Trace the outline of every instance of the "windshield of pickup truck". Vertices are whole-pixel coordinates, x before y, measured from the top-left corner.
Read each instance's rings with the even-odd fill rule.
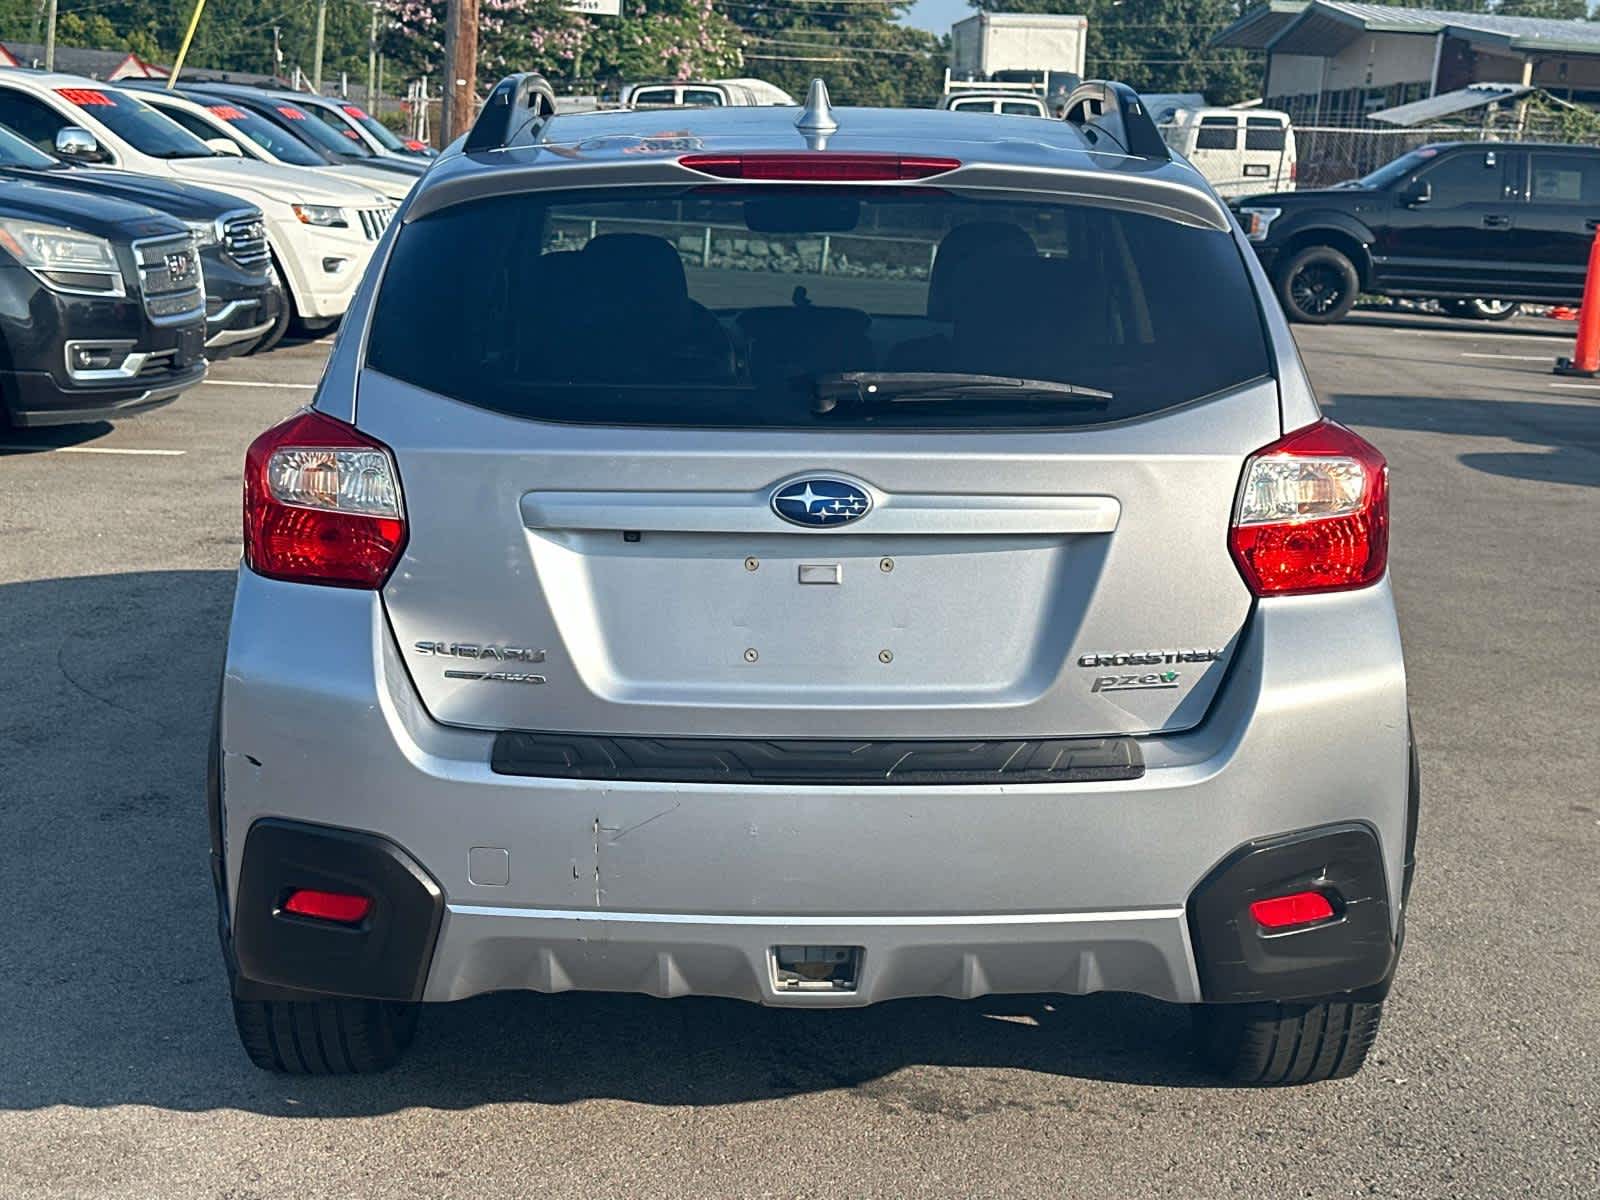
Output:
[[[391,376],[480,407],[553,421],[719,427],[877,427],[973,428],[1083,425],[1143,416],[1269,375],[1262,319],[1240,252],[1228,234],[1148,215],[1045,196],[906,188],[772,185],[734,195],[720,187],[517,194],[464,203],[407,223],[386,267],[369,342],[369,365]]]
[[[1414,171],[1424,163],[1437,155],[1438,151],[1432,148],[1424,148],[1410,152],[1395,159],[1356,181],[1358,186],[1371,189],[1385,188]]]
[[[109,129],[139,152],[154,158],[165,159],[213,157],[215,153],[201,141],[177,124],[136,98],[110,88],[82,87],[62,87],[55,90],[60,97]]]
[[[34,169],[50,169],[64,166],[58,160],[42,152],[23,139],[7,129],[0,127],[0,166]]]

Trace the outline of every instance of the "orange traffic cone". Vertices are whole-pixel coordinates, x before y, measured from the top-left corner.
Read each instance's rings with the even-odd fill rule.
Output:
[[[1591,247],[1582,304],[1579,315],[1575,349],[1572,359],[1560,358],[1553,369],[1555,374],[1593,377],[1600,373],[1600,232],[1597,233]]]

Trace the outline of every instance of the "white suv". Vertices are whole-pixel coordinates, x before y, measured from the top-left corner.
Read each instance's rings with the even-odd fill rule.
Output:
[[[224,146],[235,146],[240,156],[257,161],[303,168],[376,191],[396,205],[405,199],[422,171],[394,170],[370,161],[343,159],[333,161],[259,114],[232,102],[228,97],[200,93],[186,94],[153,87],[139,87],[136,94],[159,112],[223,153],[230,153]]]
[[[46,150],[76,161],[104,162],[129,171],[201,185],[244,197],[262,210],[272,251],[293,301],[296,316],[312,327],[328,324],[345,314],[363,270],[395,209],[386,199],[371,190],[306,170],[216,154],[210,147],[133,95],[86,78],[62,74],[9,71],[0,74],[0,122]]]

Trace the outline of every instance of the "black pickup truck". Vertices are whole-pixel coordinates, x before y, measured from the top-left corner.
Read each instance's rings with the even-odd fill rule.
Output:
[[[176,217],[190,229],[196,240],[205,286],[207,324],[206,355],[212,361],[271,347],[288,327],[289,313],[286,295],[271,261],[260,209],[239,198],[186,183],[107,168],[59,161],[0,125],[0,179],[24,180],[140,204]]]
[[[1575,302],[1581,299],[1590,247],[1600,223],[1600,148],[1558,144],[1476,142],[1434,144],[1412,151],[1359,179],[1333,188],[1251,196],[1231,201],[1290,318],[1322,324],[1342,319],[1361,293],[1437,299],[1460,314],[1494,318],[1511,315],[1517,302]]]
[[[190,229],[175,217],[127,202],[21,180],[0,180],[0,418],[25,426],[74,423],[115,417],[164,404],[204,378],[206,323],[201,268]]]

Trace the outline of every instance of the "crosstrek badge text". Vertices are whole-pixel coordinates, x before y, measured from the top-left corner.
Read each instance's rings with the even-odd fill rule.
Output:
[[[1160,650],[1139,652],[1093,653],[1081,655],[1077,661],[1077,666],[1085,668],[1097,668],[1155,666],[1185,663],[1204,663],[1223,660],[1226,651],[1219,649],[1202,650],[1191,649],[1187,650]]]

